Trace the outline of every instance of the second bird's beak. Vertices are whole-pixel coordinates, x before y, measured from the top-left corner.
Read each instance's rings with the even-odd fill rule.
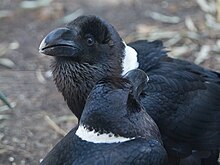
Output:
[[[77,56],[80,50],[74,39],[76,35],[73,30],[66,28],[58,28],[49,33],[42,41],[39,47],[39,52],[46,55],[55,56],[68,56],[72,57]]]
[[[139,96],[144,89],[146,85],[146,84],[149,80],[149,78],[146,73],[142,70],[138,69],[133,69],[135,70],[132,70],[125,74],[124,78],[128,79],[131,83],[133,87],[132,92],[133,96],[138,100]]]

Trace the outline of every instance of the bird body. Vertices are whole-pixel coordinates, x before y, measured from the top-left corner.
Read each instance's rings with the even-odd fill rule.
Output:
[[[166,51],[164,51],[162,42],[158,41],[151,42],[143,41],[139,41],[128,44],[137,50],[139,60],[139,68],[143,69],[148,74],[149,80],[143,92],[142,91],[141,101],[148,113],[155,121],[159,126],[168,155],[177,156],[175,157],[185,158],[189,156],[193,153],[198,160],[199,154],[194,154],[203,151],[208,151],[206,155],[201,156],[204,160],[204,164],[217,165],[218,153],[220,146],[220,126],[219,122],[220,108],[220,73],[206,69],[187,61],[171,58],[167,56]],[[206,161],[205,158],[207,158],[211,155],[214,160]]]
[[[139,87],[139,83],[133,83],[133,85],[138,85],[137,87],[131,85],[126,79],[116,78],[103,79],[96,84],[89,95],[86,102],[79,125],[79,126],[75,128],[59,142],[45,158],[41,163],[41,165],[64,165],[85,165],[89,164],[124,165],[163,165],[166,161],[166,152],[163,146],[159,130],[156,124],[134,97],[133,94],[137,95],[136,89],[142,90],[143,88]],[[140,79],[141,82],[146,82],[147,78],[146,76],[143,80]],[[130,104],[130,102],[134,102],[136,104]],[[137,74],[145,74],[144,72]],[[113,115],[117,113],[117,117]]]
[[[147,112],[155,121],[159,127],[168,154],[178,158],[184,158],[192,154],[192,150],[204,150],[209,151],[218,150],[220,146],[220,73],[206,69],[189,62],[169,57],[161,41],[157,41],[149,42],[145,40],[134,42],[126,45],[112,26],[100,18],[95,16],[81,16],[69,24],[64,28],[53,31],[43,40],[39,50],[44,54],[54,56],[55,60],[52,66],[54,79],[59,91],[62,92],[63,96],[72,112],[80,119],[87,96],[98,80],[108,76],[116,76],[125,75],[129,70],[139,68],[147,73],[149,80],[146,84],[138,99],[145,108]],[[126,61],[133,61],[132,65],[127,66]]]
[[[220,127],[219,123],[220,107],[220,74],[216,72],[208,70],[189,62],[170,58],[163,51],[163,45],[156,42],[155,45],[155,50],[150,52],[156,53],[156,49],[162,52],[160,56],[149,57],[148,54],[142,54],[135,45],[136,43],[129,44],[135,48],[140,56],[148,57],[148,64],[142,63],[140,59],[139,67],[145,71],[148,74],[149,80],[141,97],[141,100],[148,112],[160,127],[160,131],[165,132],[171,137],[176,138],[187,143],[191,143],[190,145],[198,149],[205,148],[216,148],[216,144],[219,144],[220,140]],[[139,41],[138,45],[142,44],[145,48],[149,42],[143,41]],[[153,63],[152,60],[156,60]]]

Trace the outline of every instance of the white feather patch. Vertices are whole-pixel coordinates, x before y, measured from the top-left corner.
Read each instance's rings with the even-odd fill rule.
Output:
[[[118,143],[128,141],[133,139],[135,138],[129,138],[117,136],[117,137],[112,133],[104,134],[106,133],[100,134],[98,133],[93,130],[94,131],[90,131],[84,127],[85,126],[80,125],[77,130],[76,133],[77,136],[83,140],[88,141],[86,142],[99,143]]]
[[[131,47],[126,45],[125,41],[124,43],[125,47],[124,53],[125,55],[123,60],[122,65],[123,70],[122,75],[124,75],[129,71],[135,69],[137,69],[139,65],[138,61],[137,60],[137,52]]]

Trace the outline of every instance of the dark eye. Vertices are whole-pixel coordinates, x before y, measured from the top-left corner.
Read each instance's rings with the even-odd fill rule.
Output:
[[[88,37],[86,40],[88,46],[92,46],[95,42],[95,41],[93,37]]]

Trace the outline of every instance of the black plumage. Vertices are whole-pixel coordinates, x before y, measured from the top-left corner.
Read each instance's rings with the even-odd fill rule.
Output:
[[[168,57],[164,50],[162,42],[156,41],[150,43],[146,41],[137,41],[128,45],[135,48],[138,53],[139,63],[139,68],[140,68],[146,71],[149,77],[149,81],[145,88],[145,92],[142,93],[142,102],[150,115],[155,120],[159,127],[167,150],[169,154],[178,157],[184,158],[192,154],[192,150],[200,150],[211,151],[201,158],[207,158],[211,154],[212,159],[208,161],[205,159],[200,160],[201,164],[213,164],[217,165],[218,149],[220,146],[220,101],[220,74],[214,71],[209,70],[189,62]],[[143,61],[147,61],[147,63],[143,63]]]
[[[159,130],[156,124],[134,97],[134,93],[137,97],[139,91],[143,90],[139,83],[130,83],[125,79],[113,77],[115,78],[107,78],[103,79],[96,84],[89,95],[78,127],[75,128],[66,135],[52,150],[41,163],[41,165],[85,165],[89,164],[122,165],[161,165],[166,163],[166,152],[163,147]],[[127,140],[123,142],[102,142],[93,141],[103,134],[112,135],[116,140],[120,137],[127,138]],[[85,136],[77,132],[82,127],[88,131],[93,131],[99,134],[95,139],[90,136],[89,139],[83,139]],[[139,82],[145,82],[147,77],[140,76]],[[146,73],[139,71],[135,71],[135,73],[141,75]],[[137,86],[131,85],[131,84],[139,85]],[[130,72],[130,75],[134,73]],[[134,81],[131,78],[130,81]]]
[[[220,74],[216,72],[208,70],[189,62],[170,58],[165,54],[161,56],[157,56],[158,63],[155,61],[151,62],[151,60],[155,60],[155,54],[153,59],[150,55],[148,59],[145,58],[149,56],[140,51],[144,50],[135,45],[146,45],[149,43],[145,41],[139,41],[139,42],[129,44],[135,48],[139,55],[140,60],[139,67],[148,73],[149,81],[146,86],[145,91],[142,96],[142,102],[147,110],[147,111],[160,126],[166,124],[167,127],[160,128],[161,132],[165,132],[171,137],[190,143],[194,147],[199,149],[206,148],[215,149],[217,144],[220,142],[220,124],[219,126],[220,116]],[[156,49],[163,50],[162,42],[157,49],[157,43],[155,43]],[[142,61],[148,61],[147,65]]]
[[[169,154],[178,164],[179,158],[183,158],[189,156],[193,150],[205,150],[210,151],[219,149],[220,143],[220,74],[189,62],[168,57],[161,41],[147,42],[149,41],[138,41],[128,44],[138,52],[137,58],[139,63],[139,68],[145,71],[149,77],[149,81],[140,96],[140,101],[144,106],[146,110],[158,125],[162,134],[164,143]],[[86,98],[94,85],[100,79],[107,76],[119,76],[123,70],[123,61],[126,55],[125,51],[126,45],[123,44],[122,40],[113,27],[103,20],[95,16],[81,16],[69,24],[64,28],[56,30],[51,33],[45,38],[40,47],[40,51],[45,54],[55,56],[55,60],[53,64],[53,74],[56,85],[63,95],[73,113],[80,118],[85,102]]]

